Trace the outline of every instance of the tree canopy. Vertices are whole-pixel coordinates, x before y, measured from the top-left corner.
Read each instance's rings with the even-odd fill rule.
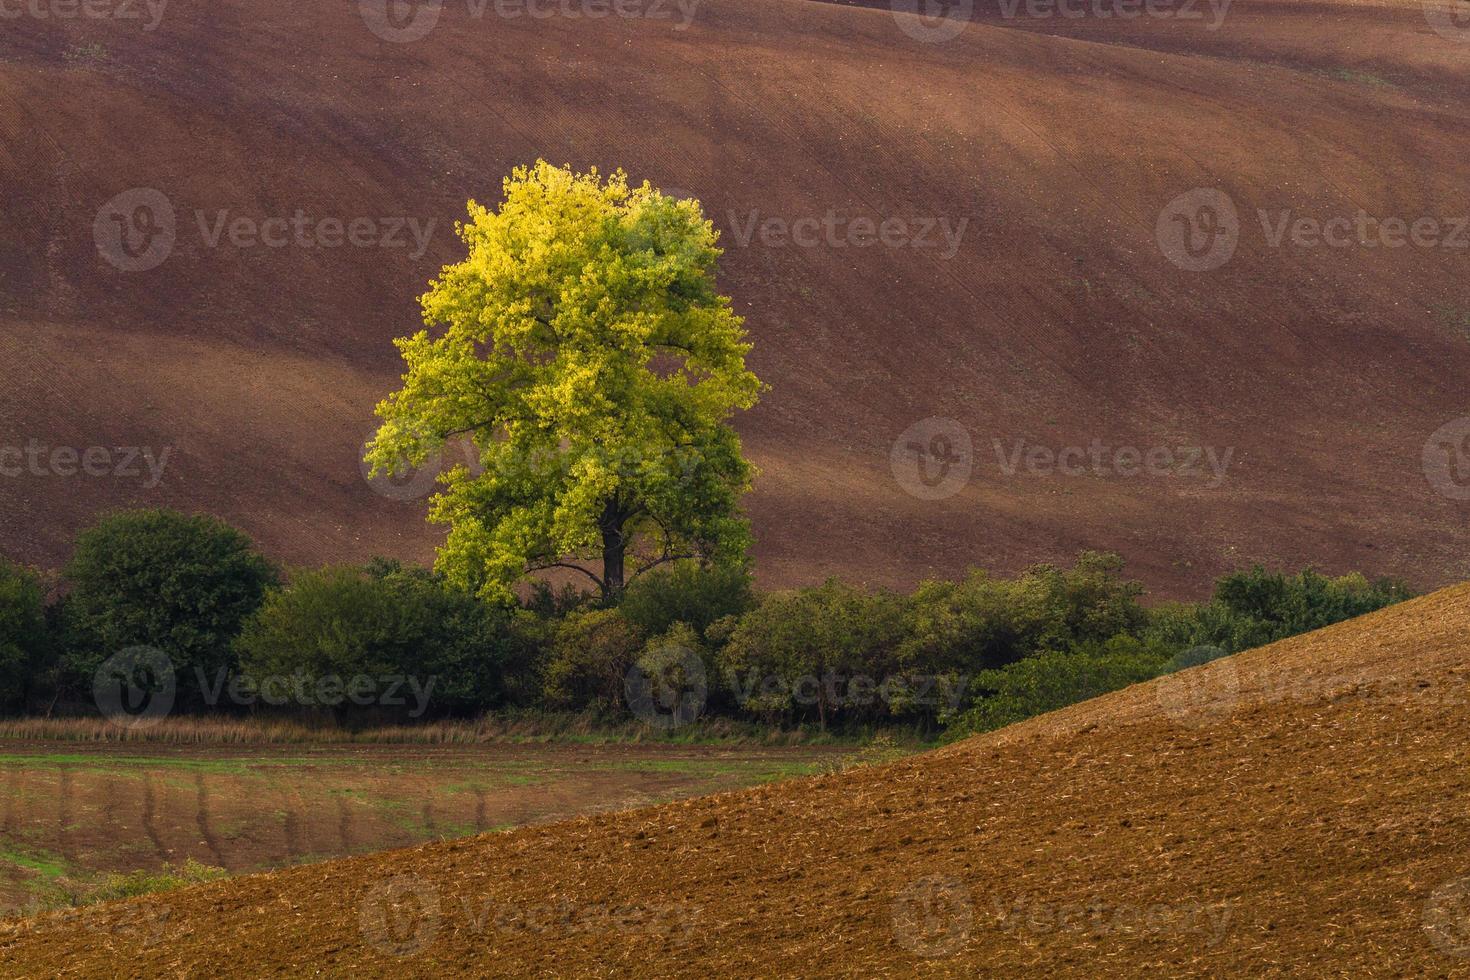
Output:
[[[742,319],[716,289],[717,234],[695,201],[670,198],[648,184],[631,186],[624,172],[578,174],[540,161],[504,180],[504,202],[497,211],[469,202],[469,220],[456,226],[469,254],[443,270],[421,299],[426,329],[396,342],[406,364],[402,387],[377,407],[382,423],[365,456],[376,474],[422,465],[452,439],[470,438],[475,462],[442,473],[429,518],[451,528],[437,564],[449,579],[489,598],[506,598],[514,581],[533,571],[573,567],[593,580],[605,598],[654,565],[689,557],[722,563],[742,560],[750,533],[737,504],[754,475],[729,418],[754,405],[763,386],[743,361],[748,350]]]

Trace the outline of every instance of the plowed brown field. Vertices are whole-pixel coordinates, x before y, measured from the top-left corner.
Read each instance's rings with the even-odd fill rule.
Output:
[[[1120,551],[1159,593],[1180,595],[1249,560],[1401,574],[1426,587],[1466,578],[1465,445],[1430,436],[1465,412],[1470,303],[1465,247],[1272,244],[1281,213],[1322,223],[1356,215],[1450,223],[1470,213],[1470,45],[1452,0],[1246,0],[1189,4],[1203,18],[1034,16],[1035,0],[982,4],[954,38],[925,44],[917,17],[880,7],[781,0],[633,4],[651,16],[529,16],[520,3],[446,2],[427,36],[396,44],[371,31],[363,3],[175,2],[151,18],[31,15],[67,4],[28,0],[0,33],[0,449],[170,451],[155,486],[147,468],[114,456],[98,476],[48,461],[0,479],[0,551],[38,563],[62,561],[73,531],[107,506],[161,504],[221,513],[289,562],[430,555],[438,532],[423,525],[424,501],[375,494],[358,469],[373,404],[395,385],[399,365],[389,340],[419,326],[415,298],[441,265],[462,253],[448,228],[470,197],[494,203],[504,173],[535,158],[628,171],[701,198],[726,239],[724,286],[750,320],[756,368],[773,390],[739,426],[764,473],[751,499],[759,571],[768,585],[812,582],[831,572],[893,585],[975,564],[1005,570],[1093,546]],[[1239,211],[1238,247],[1219,269],[1190,272],[1159,245],[1160,218],[1181,194],[1218,188]],[[942,500],[909,494],[892,464],[910,465],[905,431],[929,417],[953,418],[972,439],[971,475]],[[138,188],[162,194],[175,217],[172,249],[156,267],[126,272],[99,252],[117,196]],[[296,215],[310,221],[367,219],[375,230],[365,246],[268,245],[222,230]],[[1177,454],[1153,476],[1113,458],[1078,475],[1007,463],[1094,442]],[[854,246],[856,222],[894,219],[911,233],[891,246]],[[1223,478],[1189,467],[1181,449],[1230,455]],[[762,227],[836,222],[801,246]],[[1440,484],[1425,478],[1425,449],[1452,457]],[[403,219],[431,232],[420,250]]]
[[[902,762],[694,800],[262,875],[25,923],[0,935],[6,973],[26,977],[136,975],[524,976],[533,975],[738,976],[1463,975],[1470,964],[1470,769],[1470,586],[1460,586],[1348,623],[1230,658]]]

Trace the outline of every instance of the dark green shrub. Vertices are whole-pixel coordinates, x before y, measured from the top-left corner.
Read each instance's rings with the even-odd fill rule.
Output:
[[[1107,642],[1089,641],[1067,651],[1045,651],[998,669],[980,672],[974,682],[983,696],[949,728],[949,734],[960,735],[989,731],[1156,677],[1171,667],[1169,651],[1122,634]]]
[[[16,712],[24,709],[27,696],[33,688],[36,676],[52,653],[51,637],[46,614],[45,588],[40,575],[32,571],[0,558],[0,712]]]
[[[636,579],[626,588],[619,606],[624,616],[647,635],[654,636],[664,633],[677,623],[689,624],[702,639],[711,624],[723,617],[742,614],[755,603],[751,577],[744,567],[724,565],[702,565],[690,560],[655,569]]]
[[[1172,604],[1155,609],[1147,635],[1182,650],[1198,646],[1214,646],[1233,653],[1263,645],[1349,619],[1413,597],[1405,584],[1388,579],[1371,582],[1357,573],[1330,579],[1309,569],[1290,576],[1256,567],[1227,575],[1217,581],[1213,601],[1201,605]]]
[[[531,582],[527,593],[521,603],[523,609],[542,619],[561,619],[579,609],[589,607],[593,601],[588,593],[580,591],[569,583],[565,583],[559,589],[540,579]]]
[[[282,679],[287,682],[288,706],[329,708],[340,714],[355,707],[373,707],[379,714],[418,716],[466,713],[494,707],[506,701],[508,685],[527,669],[525,645],[510,611],[484,602],[445,583],[440,577],[422,568],[404,568],[392,562],[377,562],[367,568],[331,567],[299,574],[286,588],[273,591],[246,625],[238,643],[241,673],[265,704],[280,700]],[[349,688],[357,683],[357,700],[337,690],[338,681]],[[302,678],[306,686],[297,688],[295,678]]]
[[[104,659],[126,648],[141,646],[157,648],[170,658],[179,677],[179,706],[199,707],[202,699],[195,677],[218,678],[235,666],[232,645],[245,619],[259,607],[268,588],[277,582],[277,573],[242,532],[217,519],[158,509],[112,513],[78,536],[75,551],[63,574],[71,589],[66,606],[67,636],[64,669],[66,683],[75,691],[89,691],[93,674]]]

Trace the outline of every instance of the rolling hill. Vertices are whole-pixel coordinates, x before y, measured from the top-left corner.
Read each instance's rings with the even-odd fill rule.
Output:
[[[768,585],[802,584],[832,573],[893,585],[978,564],[1006,571],[1088,547],[1116,550],[1161,595],[1195,593],[1217,573],[1253,560],[1397,574],[1425,587],[1465,578],[1464,443],[1441,428],[1465,415],[1470,285],[1453,223],[1469,213],[1470,48],[1447,7],[1437,22],[1418,3],[1273,0],[1198,5],[1205,18],[1044,16],[1033,0],[984,5],[946,41],[923,40],[947,24],[882,7],[788,0],[633,3],[642,16],[531,16],[521,4],[442,3],[432,23],[384,21],[382,3],[283,5],[262,0],[125,6],[140,17],[18,16],[0,33],[0,357],[7,378],[0,390],[0,550],[48,566],[65,559],[71,534],[109,506],[167,505],[222,514],[289,563],[430,554],[440,531],[424,526],[422,497],[374,491],[358,466],[374,403],[394,386],[399,367],[390,340],[419,326],[415,296],[460,249],[450,229],[468,198],[497,201],[501,176],[534,158],[627,171],[703,201],[727,244],[722,285],[750,321],[754,367],[773,390],[739,425],[762,475],[750,500],[760,574]],[[1335,239],[1297,235],[1298,219],[1325,225],[1358,216],[1437,221],[1436,244],[1388,246],[1374,228]],[[935,490],[916,478],[910,449],[969,438],[968,476]],[[1239,220],[1225,257],[1196,191],[1224,194]],[[88,476],[77,459],[103,446]]]
[[[557,975],[1130,976],[1161,970],[1170,975],[1462,975],[1470,948],[1470,817],[1459,803],[1470,790],[1465,766],[1470,586],[1458,586],[1384,611],[1153,681],[907,760],[676,803],[310,866],[34,919],[0,929],[0,959],[8,976],[198,975],[508,976]]]

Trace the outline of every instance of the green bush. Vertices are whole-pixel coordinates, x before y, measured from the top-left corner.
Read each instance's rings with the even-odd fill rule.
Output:
[[[1122,634],[1106,642],[1091,640],[1067,651],[1045,651],[995,670],[982,671],[974,681],[984,696],[949,728],[949,734],[958,735],[989,731],[1158,676],[1171,668],[1170,651]]]
[[[1037,652],[1065,650],[1079,643],[1106,640],[1118,634],[1137,634],[1145,628],[1149,616],[1139,601],[1144,591],[1138,583],[1121,578],[1122,560],[1115,555],[1084,551],[1069,570],[1060,570],[1050,565],[1036,565],[1017,579],[1001,579],[976,570],[961,582],[929,581],[921,584],[907,602],[904,639],[898,654],[905,668],[929,674],[968,673],[1002,667]]]
[[[629,698],[628,707],[643,720],[664,727],[676,727],[697,721],[707,705],[710,689],[710,674],[700,639],[693,627],[681,622],[675,624],[665,633],[650,640],[634,659],[640,674],[629,676],[625,693]]]
[[[35,679],[53,650],[46,614],[45,590],[41,577],[33,571],[0,559],[0,712],[22,711]]]
[[[260,606],[267,590],[277,582],[277,573],[243,533],[217,519],[163,510],[115,512],[78,536],[74,554],[63,573],[71,589],[66,606],[65,680],[73,690],[89,691],[94,672],[104,659],[127,647],[154,647],[168,655],[182,680],[202,676],[211,681],[235,667],[232,644],[244,620]],[[179,706],[198,707],[202,698],[198,683],[179,683]]]
[[[554,629],[549,652],[542,666],[542,694],[548,706],[559,709],[590,710],[605,714],[621,714],[625,708],[625,683],[627,672],[644,646],[643,633],[625,618],[619,609],[591,609],[571,613]]]
[[[651,637],[663,634],[677,623],[687,623],[702,639],[712,623],[726,616],[743,614],[755,603],[750,573],[744,567],[725,565],[704,565],[691,561],[684,561],[653,570],[633,581],[624,592],[619,607],[627,620]]]
[[[1217,581],[1213,600],[1203,604],[1170,604],[1155,610],[1147,635],[1182,650],[1198,646],[1214,646],[1233,653],[1263,645],[1362,615],[1410,598],[1414,595],[1404,583],[1386,579],[1373,582],[1356,573],[1330,579],[1310,569],[1289,576],[1257,567],[1223,576]]]
[[[814,714],[824,730],[830,721],[884,716],[889,709],[877,686],[895,675],[893,654],[902,635],[902,606],[898,597],[888,593],[871,594],[833,579],[819,587],[769,595],[737,621],[716,661],[720,677],[738,707],[768,716]],[[852,678],[860,678],[861,690],[852,686]]]
[[[537,579],[531,582],[528,591],[520,604],[524,610],[543,620],[560,619],[579,609],[591,606],[592,599],[587,593],[580,591],[570,583],[564,583],[558,590],[546,581]]]
[[[272,591],[259,611],[247,622],[237,644],[241,673],[263,697],[282,678],[304,678],[316,685],[334,678],[346,684],[361,676],[373,680],[375,692],[406,701],[402,704],[359,704],[337,694],[333,680],[325,691],[307,686],[307,698],[292,698],[299,705],[345,710],[372,706],[378,713],[410,715],[464,713],[493,707],[506,701],[508,682],[527,668],[524,643],[511,612],[447,585],[440,577],[422,568],[406,569],[392,562],[377,562],[364,569],[336,566],[298,574],[286,588]],[[392,695],[389,682],[402,678]]]

